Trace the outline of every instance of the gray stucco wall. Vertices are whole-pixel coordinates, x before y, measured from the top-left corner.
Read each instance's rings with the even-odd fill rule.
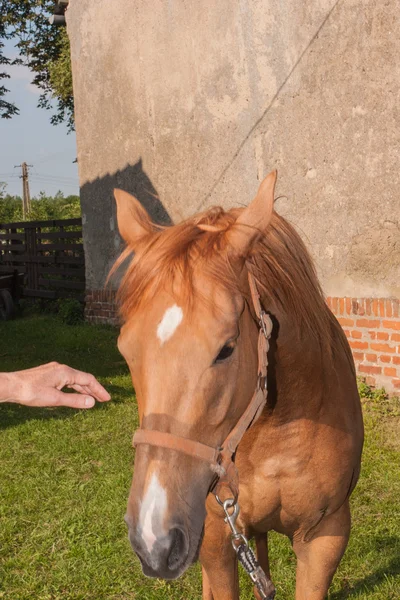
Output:
[[[111,188],[118,186],[133,192],[152,211],[155,218],[177,220],[217,203],[227,207],[248,203],[256,191],[259,179],[274,167],[279,174],[277,209],[295,224],[311,248],[327,296],[400,296],[399,164],[400,146],[399,112],[400,82],[400,12],[397,0],[308,0],[221,0],[217,1],[159,0],[70,0],[67,17],[72,53],[78,151],[85,230],[88,289],[100,289],[119,246]]]

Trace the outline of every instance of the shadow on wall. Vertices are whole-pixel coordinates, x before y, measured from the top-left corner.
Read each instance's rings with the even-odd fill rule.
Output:
[[[116,207],[113,192],[114,188],[120,188],[132,194],[139,200],[151,217],[154,222],[166,225],[172,224],[172,220],[159,198],[157,191],[143,168],[142,159],[133,165],[128,165],[123,169],[90,182],[84,184],[80,189],[83,220],[83,232],[85,249],[86,271],[86,289],[91,290],[100,290],[104,288],[108,273],[113,263],[121,251],[122,242],[118,233],[116,217]]]
[[[124,169],[94,180],[83,185],[81,189],[81,194],[84,201],[87,196],[93,199],[97,198],[100,203],[104,202],[109,197],[114,205],[113,192],[114,188],[120,188],[132,194],[139,200],[155,222],[162,224],[172,224],[169,214],[159,199],[157,191],[143,168],[142,158],[135,165],[127,165]]]

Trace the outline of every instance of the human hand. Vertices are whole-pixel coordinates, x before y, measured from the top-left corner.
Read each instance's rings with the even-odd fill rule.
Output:
[[[0,400],[8,401],[34,407],[56,407],[63,406],[86,409],[94,406],[96,400],[102,402],[110,400],[110,396],[93,375],[79,371],[56,362],[52,362],[32,369],[3,374],[0,386],[5,377],[5,384],[6,392],[0,393]],[[79,393],[74,394],[61,392],[64,387],[73,389]]]

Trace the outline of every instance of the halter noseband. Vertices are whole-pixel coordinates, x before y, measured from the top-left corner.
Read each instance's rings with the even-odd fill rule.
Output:
[[[211,469],[215,472],[219,479],[213,491],[217,496],[222,485],[227,485],[236,499],[238,495],[238,474],[234,462],[234,454],[246,430],[257,420],[265,406],[267,398],[267,373],[269,341],[272,329],[272,322],[269,316],[262,308],[256,282],[252,273],[248,272],[248,278],[253,306],[259,322],[258,351],[258,376],[256,389],[249,404],[241,417],[221,446],[215,448],[199,442],[172,434],[153,430],[137,429],[133,438],[133,446],[144,444],[161,447],[177,451],[210,463]]]

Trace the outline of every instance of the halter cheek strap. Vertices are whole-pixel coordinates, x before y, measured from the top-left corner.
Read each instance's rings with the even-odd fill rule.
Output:
[[[227,485],[236,499],[238,494],[238,474],[234,461],[234,455],[245,432],[259,417],[265,406],[267,398],[267,375],[269,340],[272,329],[272,323],[268,314],[263,310],[254,276],[248,271],[248,278],[253,306],[259,322],[258,351],[258,373],[257,386],[250,402],[240,419],[222,444],[215,448],[196,441],[160,431],[140,429],[136,430],[133,439],[133,446],[144,444],[160,447],[177,451],[210,463],[210,467],[218,477],[218,481],[213,491],[216,495],[220,496],[222,487]]]

